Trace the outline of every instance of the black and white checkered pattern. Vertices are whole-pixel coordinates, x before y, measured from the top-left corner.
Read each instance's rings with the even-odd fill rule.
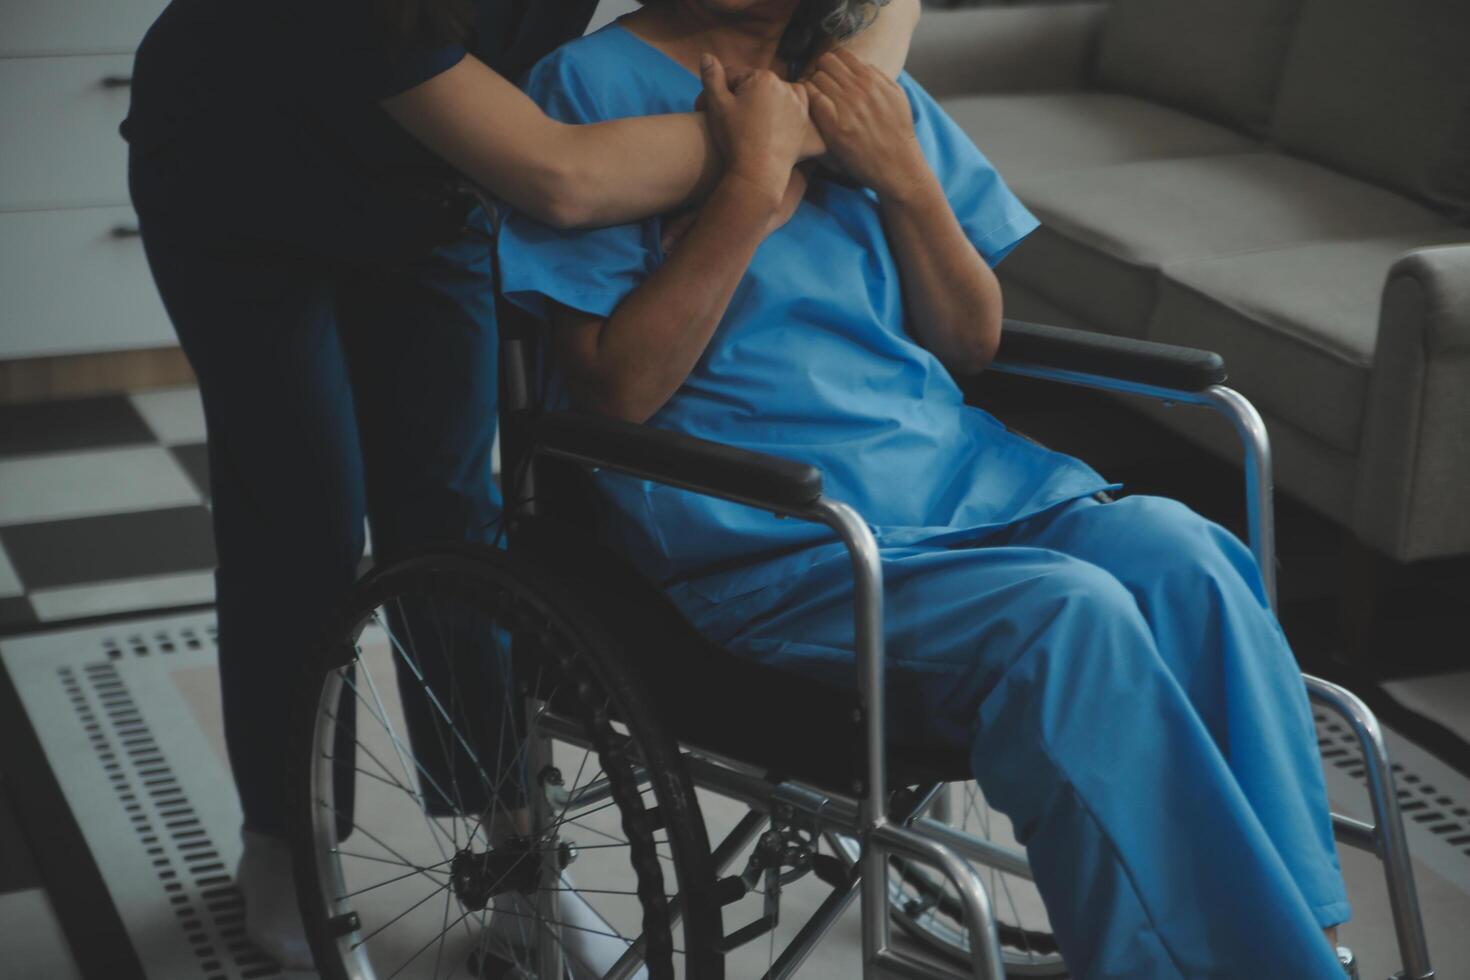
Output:
[[[175,389],[0,408],[0,633],[30,626],[139,609],[212,601],[215,555],[210,527],[204,424],[197,389]]]

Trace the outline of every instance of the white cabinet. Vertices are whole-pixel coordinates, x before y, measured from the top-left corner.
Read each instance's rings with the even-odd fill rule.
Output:
[[[0,213],[0,359],[171,346],[176,341],[148,269],[141,241],[133,234],[138,224],[130,206]]]
[[[176,341],[149,272],[139,239],[126,185],[127,148],[117,129],[128,108],[134,51],[167,0],[0,0],[0,360],[172,346]]]
[[[135,50],[149,27],[166,5],[165,0],[0,0],[0,57],[112,53],[123,53]]]
[[[130,90],[122,84],[132,72],[132,58],[128,55],[0,59],[0,133],[4,133],[4,146],[0,153],[0,211],[123,204],[129,201],[126,183],[127,148],[117,129],[127,112]]]

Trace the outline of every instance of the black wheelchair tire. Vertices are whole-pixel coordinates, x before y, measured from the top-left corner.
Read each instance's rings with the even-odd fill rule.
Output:
[[[704,821],[682,757],[656,717],[620,643],[592,611],[553,571],[527,558],[490,547],[459,546],[399,562],[369,574],[356,587],[344,615],[303,672],[295,690],[289,771],[292,812],[291,842],[302,915],[319,974],[326,980],[361,980],[344,962],[329,913],[331,901],[316,863],[319,848],[312,786],[318,712],[329,675],[342,670],[356,655],[358,639],[375,611],[392,598],[452,590],[459,600],[476,603],[487,615],[519,617],[521,626],[575,645],[579,689],[584,700],[603,699],[627,734],[615,733],[604,717],[601,731],[592,735],[594,745],[619,744],[617,756],[636,758],[638,777],[650,784],[657,810],[656,825],[638,790],[612,794],[630,843],[630,870],[637,876],[650,980],[672,980],[674,974],[669,903],[653,841],[653,829],[659,830],[675,873],[684,942],[684,969],[686,976],[719,980],[724,976],[721,907],[715,897],[713,867]],[[609,781],[633,779],[634,763],[618,760],[609,749],[598,753]]]

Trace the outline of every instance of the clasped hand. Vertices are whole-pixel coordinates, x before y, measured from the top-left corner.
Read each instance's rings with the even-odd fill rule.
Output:
[[[900,197],[923,184],[931,174],[916,135],[911,106],[902,88],[886,74],[844,49],[839,48],[820,56],[809,76],[800,83],[808,93],[810,117],[824,140],[829,161],[851,178],[875,191],[881,197]]]
[[[772,202],[771,231],[784,224],[798,207],[807,187],[806,173],[798,164],[812,152],[814,126],[824,143],[828,163],[882,196],[898,197],[922,183],[930,172],[915,134],[911,108],[902,89],[893,80],[846,50],[838,49],[820,56],[806,78],[790,84],[769,70],[749,69],[727,72],[717,58],[706,54],[701,63],[704,88],[696,107],[705,110],[712,137],[727,162],[727,177],[746,182]],[[692,213],[665,224],[664,245],[671,248],[688,228]]]

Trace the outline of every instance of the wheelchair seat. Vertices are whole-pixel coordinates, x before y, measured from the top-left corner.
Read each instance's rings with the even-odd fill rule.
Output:
[[[665,594],[622,558],[561,521],[532,516],[519,521],[512,536],[512,550],[523,549],[578,595],[617,636],[639,636],[641,648],[625,650],[675,741],[762,769],[772,779],[793,779],[842,796],[860,794],[865,787],[864,726],[856,693],[747,660],[706,639],[684,618]],[[895,788],[971,779],[968,750],[963,747],[888,743],[889,784]]]

